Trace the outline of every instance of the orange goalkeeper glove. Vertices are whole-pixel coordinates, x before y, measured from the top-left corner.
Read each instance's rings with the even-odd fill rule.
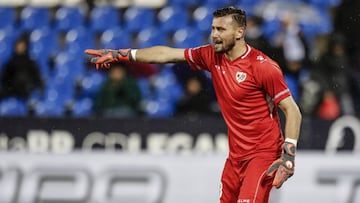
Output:
[[[272,177],[275,173],[274,181],[273,179],[273,184],[276,188],[280,188],[284,182],[294,174],[294,169],[295,165],[294,160],[295,162],[295,154],[296,148],[295,144],[289,142],[285,142],[283,146],[283,152],[281,157],[272,163],[272,164],[267,171],[267,175]]]
[[[100,69],[104,67],[109,68],[111,63],[121,61],[128,62],[133,60],[130,51],[132,50],[130,49],[118,49],[120,50],[104,49],[96,50],[90,49],[88,49],[84,51],[86,54],[91,55],[90,62],[95,64],[96,65],[96,69]]]

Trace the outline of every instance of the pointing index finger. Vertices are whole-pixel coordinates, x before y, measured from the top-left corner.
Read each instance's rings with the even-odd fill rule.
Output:
[[[87,49],[86,48],[85,53],[90,55],[99,56],[99,57],[103,55],[102,54],[101,51],[92,49]]]

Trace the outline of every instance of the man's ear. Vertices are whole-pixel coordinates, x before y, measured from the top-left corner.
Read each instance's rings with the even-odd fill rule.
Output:
[[[236,35],[235,36],[236,40],[239,40],[244,37],[245,33],[245,27],[239,27],[238,29],[237,27]]]

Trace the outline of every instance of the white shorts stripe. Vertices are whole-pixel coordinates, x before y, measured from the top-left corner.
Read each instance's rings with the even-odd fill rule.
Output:
[[[266,171],[264,171],[261,176],[260,176],[258,180],[256,189],[253,200],[253,203],[256,203],[256,199],[258,192],[259,187],[262,179],[263,179],[264,176]]]

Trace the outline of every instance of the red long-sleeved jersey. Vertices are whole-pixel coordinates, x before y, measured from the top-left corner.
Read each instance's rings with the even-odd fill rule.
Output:
[[[216,94],[218,102],[228,129],[228,134],[230,154],[228,155],[233,159],[247,159],[260,153],[279,153],[283,139],[279,118],[278,119],[277,105],[281,100],[287,97],[291,94],[287,86],[280,68],[277,63],[258,50],[248,45],[245,54],[232,61],[228,60],[223,53],[215,53],[212,45],[208,45],[193,48],[185,49],[185,57],[189,65],[196,70],[206,70],[211,72],[213,84]]]

